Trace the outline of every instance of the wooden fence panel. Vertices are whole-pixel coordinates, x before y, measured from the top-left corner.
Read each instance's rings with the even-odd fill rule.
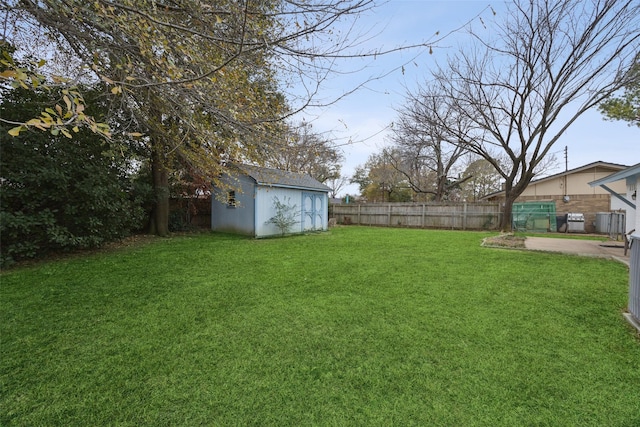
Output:
[[[398,203],[373,203],[369,204],[346,204],[332,205],[330,215],[340,224],[351,224],[381,226],[450,229],[495,229],[499,223],[501,213],[499,204],[489,203],[418,203],[414,204]]]

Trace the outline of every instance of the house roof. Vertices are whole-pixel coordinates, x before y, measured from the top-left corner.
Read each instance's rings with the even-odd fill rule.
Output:
[[[312,177],[306,174],[262,167],[250,165],[236,165],[236,168],[241,172],[252,178],[259,185],[287,188],[328,192],[331,191],[329,187],[321,183]]]
[[[600,167],[615,170],[622,171],[629,166],[612,163],[597,161],[572,169],[551,175],[541,178],[532,180],[529,185],[535,184],[543,182],[567,175],[582,172],[588,170],[595,167]],[[482,199],[490,198],[505,193],[503,189],[502,191],[495,192],[484,196]]]
[[[593,187],[603,184],[605,184],[617,181],[628,178],[633,176],[640,175],[640,163],[622,170],[595,181],[589,182],[589,185]]]

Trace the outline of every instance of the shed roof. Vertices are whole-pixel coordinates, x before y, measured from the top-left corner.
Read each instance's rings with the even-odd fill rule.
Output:
[[[302,173],[285,171],[281,170],[250,165],[234,165],[238,170],[251,178],[259,185],[288,188],[329,192],[330,188],[308,175]]]

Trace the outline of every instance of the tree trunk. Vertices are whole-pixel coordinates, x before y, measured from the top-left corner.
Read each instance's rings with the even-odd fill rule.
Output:
[[[514,194],[513,190],[509,190],[505,192],[505,200],[504,205],[503,214],[500,221],[499,227],[502,232],[512,232],[512,212],[513,204],[518,196]]]
[[[155,200],[152,216],[150,223],[150,233],[163,237],[168,236],[169,232],[168,224],[169,220],[169,198],[168,175],[168,171],[166,167],[160,144],[156,143],[153,148],[152,159],[152,175]]]

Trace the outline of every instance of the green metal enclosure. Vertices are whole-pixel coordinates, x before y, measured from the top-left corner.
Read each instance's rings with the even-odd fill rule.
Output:
[[[514,231],[535,232],[557,232],[556,206],[554,201],[549,201],[541,202],[537,201],[535,202],[521,202],[513,204],[512,213],[512,226]]]

